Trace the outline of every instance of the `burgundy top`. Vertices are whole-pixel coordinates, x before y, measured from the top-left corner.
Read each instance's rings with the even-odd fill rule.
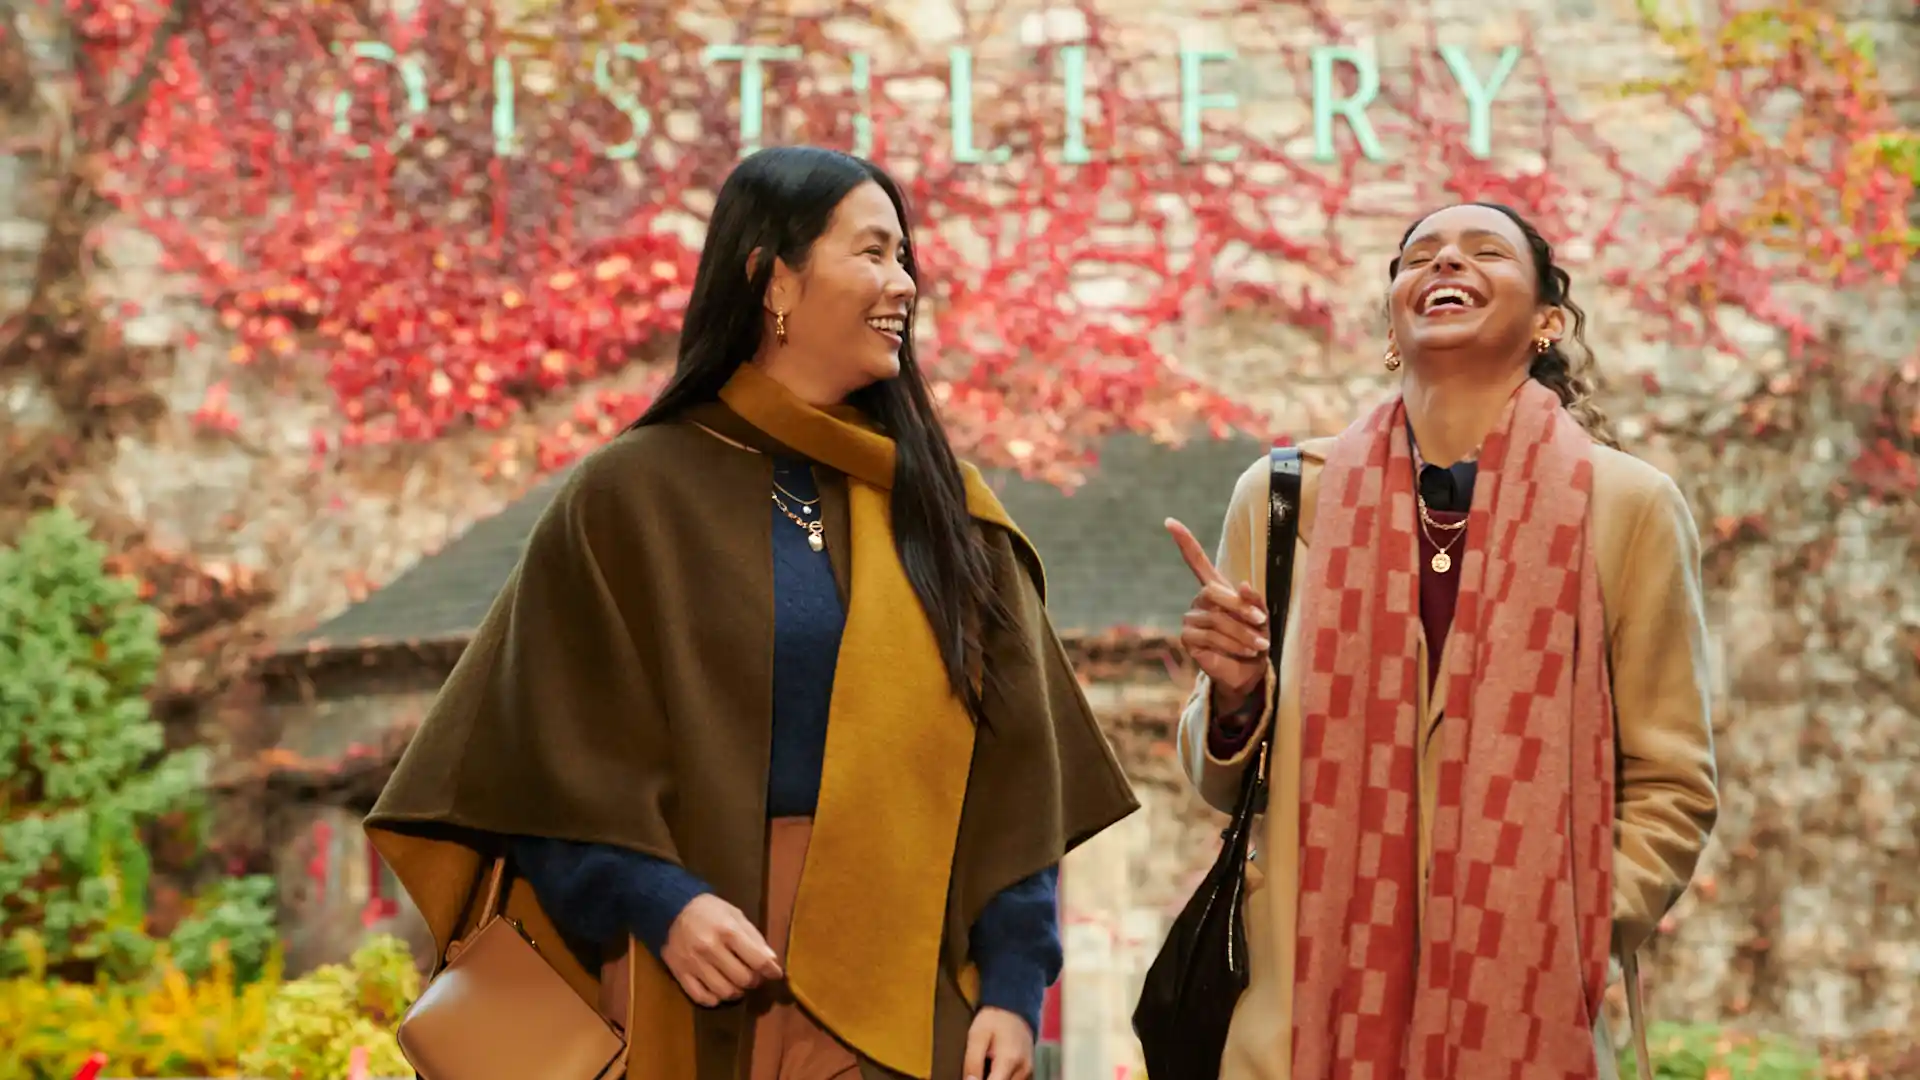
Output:
[[[1419,544],[1422,563],[1420,571],[1420,613],[1428,644],[1428,674],[1430,691],[1438,678],[1442,656],[1457,598],[1460,562],[1466,541],[1464,529],[1453,531],[1419,529]],[[1467,513],[1456,511],[1441,511],[1429,505],[1429,515],[1437,524],[1450,525],[1465,519]],[[1433,571],[1431,560],[1443,546],[1453,560],[1453,566],[1444,574]]]
[[[1460,565],[1468,541],[1464,530],[1421,529],[1416,521],[1420,557],[1419,600],[1421,620],[1428,643],[1428,674],[1430,690],[1439,674],[1440,662],[1456,604]],[[1463,520],[1471,506],[1477,470],[1475,453],[1447,468],[1425,464],[1416,444],[1412,444],[1417,479],[1431,519],[1443,525]],[[1265,685],[1259,686],[1238,711],[1216,717],[1208,738],[1208,750],[1215,759],[1227,760],[1243,749],[1253,732],[1264,706]],[[1446,573],[1437,573],[1430,562],[1441,546],[1446,549],[1454,562]]]

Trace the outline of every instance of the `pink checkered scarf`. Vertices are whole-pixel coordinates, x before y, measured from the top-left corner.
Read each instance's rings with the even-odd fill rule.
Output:
[[[1600,1008],[1610,943],[1614,747],[1601,598],[1587,519],[1593,480],[1589,439],[1552,391],[1529,379],[1482,450],[1445,670],[1445,719],[1427,750],[1440,755],[1424,926],[1419,922],[1417,812],[1418,545],[1412,463],[1401,401],[1391,401],[1339,437],[1323,468],[1303,596],[1305,671],[1300,779],[1301,829],[1292,1076],[1294,1080],[1554,1080],[1597,1076],[1592,1023]]]

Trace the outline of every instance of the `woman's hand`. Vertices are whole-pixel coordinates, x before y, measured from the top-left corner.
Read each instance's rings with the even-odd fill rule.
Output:
[[[736,999],[767,981],[781,979],[783,974],[775,954],[757,928],[739,909],[712,894],[704,894],[689,902],[671,926],[660,956],[689,998],[701,1006],[712,1007]]]
[[[1220,574],[1190,531],[1180,522],[1170,518],[1164,523],[1201,587],[1182,622],[1181,644],[1212,682],[1213,706],[1216,715],[1232,712],[1241,707],[1262,682],[1267,672],[1270,643],[1265,599],[1246,581],[1235,585]]]
[[[1023,1018],[1009,1011],[993,1007],[982,1007],[975,1016],[970,1028],[967,1044],[964,1075],[969,1080],[1030,1080],[1034,1072],[1034,1035]],[[990,1075],[985,1071],[990,1061],[992,1070]]]

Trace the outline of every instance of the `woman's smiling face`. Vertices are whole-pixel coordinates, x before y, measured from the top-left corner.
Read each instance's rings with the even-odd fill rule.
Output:
[[[815,241],[797,270],[780,263],[768,293],[768,307],[785,313],[786,342],[773,355],[786,371],[809,387],[818,387],[829,401],[900,374],[900,349],[908,333],[916,290],[907,238],[893,202],[878,184],[870,182],[853,189],[836,208],[825,232]]]
[[[1394,265],[1389,303],[1394,342],[1410,361],[1422,355],[1463,350],[1524,356],[1532,340],[1547,330],[1546,314],[1538,303],[1537,269],[1522,230],[1505,214],[1486,206],[1456,205],[1431,214],[1412,229]]]

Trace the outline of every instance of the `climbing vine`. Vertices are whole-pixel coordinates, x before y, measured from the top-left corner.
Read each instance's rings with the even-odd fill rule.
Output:
[[[1105,434],[1260,428],[1262,418],[1182,365],[1190,328],[1234,312],[1290,327],[1331,354],[1371,353],[1379,253],[1411,215],[1450,198],[1496,198],[1534,215],[1576,266],[1629,295],[1649,335],[1736,354],[1754,347],[1728,326],[1756,322],[1784,333],[1797,359],[1746,406],[1753,434],[1777,432],[1816,381],[1838,381],[1857,416],[1853,494],[1908,501],[1920,487],[1920,357],[1851,347],[1831,297],[1908,273],[1917,241],[1910,213],[1920,142],[1895,122],[1871,50],[1826,3],[1719,4],[1707,24],[1678,23],[1651,0],[1641,10],[1669,58],[1666,74],[1620,87],[1623,94],[1664,98],[1684,154],[1634,154],[1561,95],[1529,34],[1501,100],[1519,102],[1491,157],[1472,154],[1460,91],[1437,54],[1442,39],[1383,60],[1379,92],[1367,111],[1389,160],[1369,162],[1342,126],[1330,164],[1307,160],[1312,119],[1264,105],[1312,100],[1305,41],[1347,43],[1362,34],[1317,0],[1280,8],[1247,0],[1211,11],[1209,28],[1284,77],[1276,84],[1239,83],[1240,112],[1203,125],[1208,161],[1188,161],[1163,37],[1084,5],[1055,8],[1036,23],[958,11],[956,39],[981,43],[972,70],[973,143],[1008,155],[988,164],[955,156],[950,57],[863,0],[840,0],[800,16],[713,4],[740,43],[781,44],[800,56],[768,65],[761,139],[854,146],[861,138],[908,183],[930,272],[919,336],[956,438],[973,457],[1071,485]],[[269,394],[322,391],[332,407],[312,425],[306,452],[325,463],[367,446],[431,442],[476,429],[493,434],[497,458],[554,467],[601,441],[639,410],[666,373],[711,191],[742,150],[741,65],[706,56],[712,36],[680,6],[548,0],[500,11],[436,0],[393,6],[233,0],[62,0],[78,73],[67,164],[30,304],[0,331],[8,363],[37,362],[76,424],[40,454],[9,453],[16,490],[41,490],[162,407],[149,386],[158,360],[124,346],[118,329],[133,310],[106,310],[86,294],[105,205],[161,242],[168,267],[218,316],[220,340],[178,343],[226,350],[193,417],[209,437],[260,441],[284,425]],[[185,624],[210,627],[265,600],[265,584],[153,552],[212,605]],[[1085,164],[1066,163],[1068,46],[1083,46]],[[855,49],[868,57],[865,89],[851,77]]]
[[[0,368],[38,371],[71,424],[34,454],[7,445],[6,487],[40,499],[159,410],[163,358],[125,346],[126,310],[93,295],[108,214],[150,236],[218,327],[178,351],[217,357],[205,399],[186,405],[204,438],[282,454],[284,425],[300,424],[299,454],[325,465],[480,433],[501,460],[554,468],[608,437],[641,409],[668,367],[712,191],[742,150],[741,65],[705,54],[714,43],[799,49],[767,67],[761,140],[870,148],[908,184],[928,268],[919,338],[957,442],[973,457],[1070,486],[1093,464],[1092,448],[1113,432],[1266,431],[1236,385],[1212,385],[1189,370],[1194,328],[1227,318],[1275,324],[1328,355],[1372,358],[1384,251],[1412,215],[1453,198],[1491,198],[1518,206],[1555,239],[1586,294],[1599,282],[1630,300],[1640,332],[1691,353],[1746,358],[1784,341],[1791,356],[1739,407],[1743,436],[1765,440],[1805,422],[1805,399],[1832,391],[1848,409],[1850,480],[1836,500],[1912,506],[1920,487],[1920,349],[1873,340],[1834,309],[1835,299],[1911,278],[1920,135],[1901,127],[1877,75],[1875,51],[1830,2],[1711,0],[1701,21],[1682,21],[1656,0],[1640,3],[1662,74],[1622,84],[1620,95],[1665,103],[1648,133],[1606,126],[1569,97],[1529,31],[1500,101],[1495,154],[1475,156],[1459,88],[1437,53],[1440,35],[1381,59],[1380,91],[1366,111],[1388,154],[1371,162],[1338,124],[1333,162],[1312,161],[1310,44],[1347,44],[1374,36],[1323,0],[1228,0],[1206,13],[1206,32],[1261,62],[1231,85],[1242,101],[1201,124],[1208,161],[1184,160],[1178,72],[1164,29],[1120,19],[1083,0],[1026,19],[955,3],[952,39],[973,43],[972,144],[1008,157],[974,162],[954,152],[950,55],[874,1],[828,0],[799,11],[732,0],[689,3],[532,0],[514,5],[236,0],[44,0],[64,12],[74,61],[51,223],[26,310],[0,314]],[[186,700],[237,675],[272,583],[239,567],[156,546],[132,521],[121,532],[119,564],[144,580],[172,652],[219,637],[217,655],[162,675],[162,699]],[[1064,74],[1084,56],[1086,164],[1061,160],[1070,135]],[[0,110],[34,107],[15,74],[32,68],[0,25]],[[302,791],[366,776],[360,757],[276,772]],[[1164,663],[1157,640],[1109,655],[1089,646],[1094,667]],[[1609,391],[1640,404],[1662,389],[1650,376]],[[1720,540],[1761,535],[1743,518],[1710,524]],[[278,409],[319,394],[324,414]]]
[[[1366,108],[1387,160],[1370,162],[1340,124],[1332,163],[1312,162],[1310,47],[1363,36],[1319,0],[1284,7],[1239,0],[1209,12],[1208,29],[1280,76],[1232,83],[1241,107],[1202,124],[1207,161],[1185,159],[1177,69],[1161,35],[1079,3],[1028,21],[956,11],[955,40],[981,43],[972,60],[972,143],[1006,160],[957,159],[951,58],[864,0],[839,0],[799,16],[709,1],[737,41],[799,51],[767,66],[761,140],[870,146],[909,186],[929,276],[918,337],[958,443],[975,458],[1072,485],[1104,435],[1127,430],[1165,437],[1263,424],[1232,386],[1208,384],[1182,364],[1193,328],[1223,316],[1282,325],[1330,356],[1372,354],[1380,254],[1414,213],[1452,198],[1498,198],[1536,217],[1584,282],[1597,277],[1631,298],[1648,335],[1738,355],[1755,347],[1736,330],[1756,322],[1784,333],[1796,358],[1744,407],[1749,433],[1764,438],[1795,422],[1795,398],[1837,384],[1857,417],[1851,495],[1909,502],[1920,487],[1920,356],[1852,347],[1831,297],[1908,273],[1917,241],[1910,214],[1920,141],[1894,121],[1870,48],[1826,3],[1718,4],[1707,24],[1679,23],[1652,0],[1641,11],[1668,58],[1664,74],[1619,89],[1666,102],[1675,154],[1636,152],[1562,95],[1529,32],[1499,100],[1511,111],[1488,158],[1472,154],[1461,91],[1438,54],[1441,35],[1382,61],[1378,97]],[[314,5],[292,0],[63,0],[77,70],[63,176],[30,304],[0,327],[5,363],[38,365],[73,422],[31,453],[9,445],[10,489],[43,492],[165,406],[152,389],[161,358],[126,347],[119,328],[137,311],[104,307],[88,294],[107,208],[161,242],[168,266],[218,318],[218,340],[181,339],[183,349],[225,351],[192,417],[208,438],[285,445],[277,394],[325,396],[304,451],[320,464],[352,458],[361,447],[431,442],[480,429],[498,460],[553,468],[595,445],[637,413],[666,373],[712,190],[742,150],[741,64],[706,56],[713,37],[682,5],[540,0],[506,10],[450,2]],[[271,598],[270,582],[143,545],[138,521],[119,530],[184,626],[215,635]],[[1071,46],[1082,46],[1084,164],[1062,161],[1069,134],[1065,78]],[[245,652],[223,646],[182,674],[181,692],[230,680]],[[1757,533],[1745,520],[1715,524],[1728,537]],[[852,78],[854,51],[867,56],[865,90]]]
[[[1697,313],[1732,308],[1783,330],[1799,365],[1776,379],[1752,410],[1753,434],[1768,435],[1788,411],[1771,398],[1804,393],[1842,353],[1851,363],[1839,374],[1843,393],[1859,415],[1860,443],[1851,474],[1857,490],[1871,499],[1910,501],[1920,492],[1920,350],[1911,343],[1848,350],[1843,330],[1817,302],[1863,286],[1898,283],[1909,274],[1920,240],[1911,202],[1920,174],[1920,134],[1900,127],[1877,75],[1873,39],[1850,29],[1833,5],[1791,0],[1749,9],[1721,0],[1713,29],[1666,18],[1655,0],[1640,0],[1641,12],[1676,58],[1673,74],[1627,86],[1625,92],[1659,94],[1704,133],[1700,145],[1656,190],[1698,203],[1698,221],[1682,238],[1661,246],[1658,259],[1673,271],[1649,281],[1626,269],[1614,272],[1612,283],[1630,291],[1639,309],[1654,314],[1674,311],[1678,295]],[[1715,318],[1694,322],[1688,338],[1741,353]]]
[[[1209,125],[1207,147],[1234,154],[1230,162],[1182,161],[1179,105],[1149,88],[1168,83],[1164,43],[1083,5],[1050,12],[1048,29],[973,65],[974,143],[1012,151],[997,165],[956,160],[947,99],[950,59],[862,0],[846,0],[800,16],[718,7],[743,43],[780,43],[801,55],[767,66],[763,138],[853,146],[864,105],[874,154],[907,176],[934,275],[920,334],[959,439],[980,458],[1071,483],[1105,433],[1255,425],[1258,419],[1178,364],[1180,327],[1221,308],[1250,306],[1344,348],[1354,341],[1352,267],[1378,258],[1348,245],[1447,197],[1495,197],[1527,209],[1677,339],[1737,350],[1717,315],[1734,309],[1783,330],[1798,350],[1822,338],[1818,315],[1794,298],[1800,282],[1843,288],[1904,273],[1915,245],[1907,214],[1914,149],[1877,87],[1871,52],[1827,5],[1793,0],[1746,8],[1724,0],[1709,28],[1674,22],[1651,0],[1641,10],[1673,58],[1672,74],[1623,89],[1664,96],[1701,137],[1697,148],[1654,179],[1559,98],[1543,64],[1522,62],[1505,97],[1538,100],[1539,165],[1471,155],[1458,93],[1430,49],[1390,63],[1370,116],[1396,160],[1370,163],[1347,141],[1336,164],[1303,163],[1291,149],[1308,131]],[[210,432],[238,432],[237,384],[324,381],[337,414],[312,433],[315,455],[486,428],[551,467],[603,438],[633,414],[663,377],[708,195],[741,149],[740,64],[712,62],[707,39],[668,5],[615,6],[558,0],[502,10],[430,0],[397,6],[66,0],[92,68],[127,78],[157,52],[163,60],[134,137],[107,148],[109,195],[163,244],[231,333],[226,378],[215,381],[195,418]],[[1315,1],[1277,10],[1248,0],[1207,17],[1244,51],[1280,53],[1279,71],[1307,71],[1290,31],[1345,43],[1358,31]],[[1085,45],[1085,139],[1094,163],[1064,164],[1063,45]],[[1005,18],[958,12],[960,41],[1005,40]],[[1385,202],[1367,191],[1368,170],[1402,178],[1411,197]],[[864,90],[849,74],[854,47],[870,57]],[[531,418],[556,399],[576,401],[572,416]]]
[[[1810,278],[1841,287],[1896,281],[1907,270],[1920,239],[1907,213],[1914,180],[1911,158],[1914,135],[1899,129],[1877,76],[1872,40],[1849,29],[1831,5],[1795,0],[1752,10],[1721,3],[1720,25],[1712,31],[1662,18],[1654,0],[1641,0],[1641,9],[1676,58],[1675,74],[1630,85],[1626,91],[1659,93],[1709,136],[1663,184],[1662,191],[1699,198],[1702,214],[1698,235],[1662,250],[1663,259],[1695,255],[1682,273],[1704,305],[1731,298],[1791,331],[1799,344],[1815,336],[1795,315],[1765,294],[1757,280],[1768,271],[1793,267],[1793,279]],[[1793,111],[1779,109],[1783,94],[1792,94]]]

